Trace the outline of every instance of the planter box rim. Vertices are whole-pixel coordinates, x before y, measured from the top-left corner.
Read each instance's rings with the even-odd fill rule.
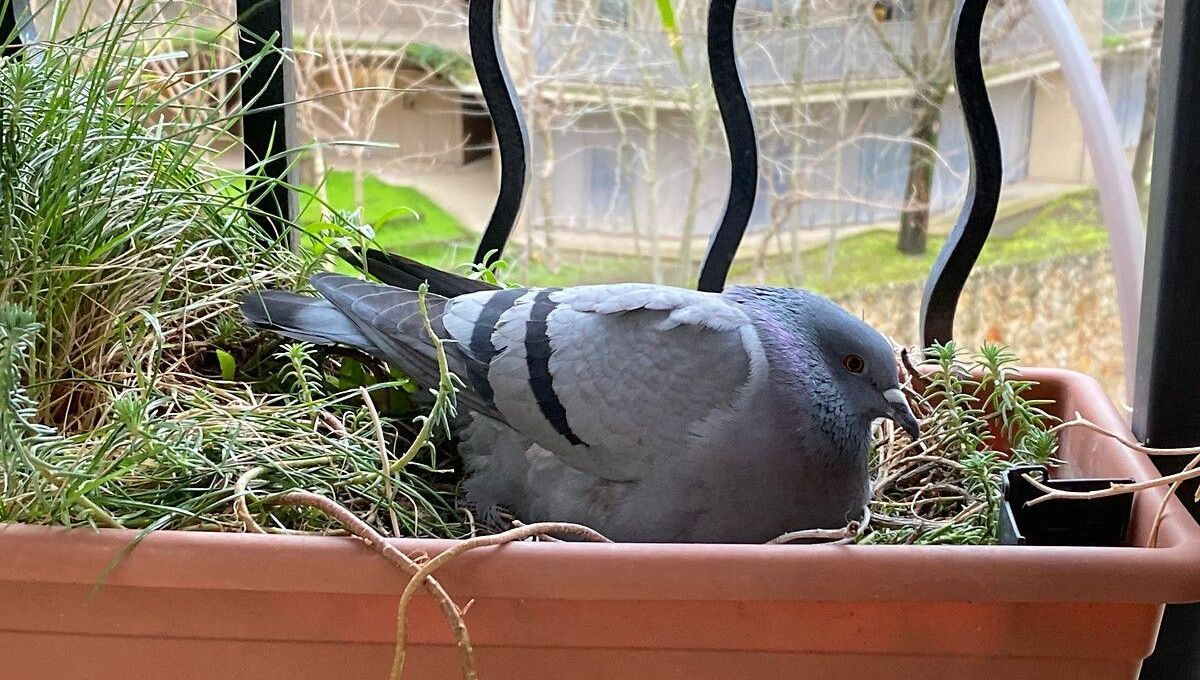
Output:
[[[1169,603],[1200,601],[1200,529],[1178,499],[1171,499],[1164,519],[1159,547],[881,546],[522,543],[476,550],[456,558],[436,575],[459,602],[474,598],[682,601],[696,599],[823,601],[853,600],[908,601]],[[140,532],[0,524],[0,581],[84,584],[119,587],[399,594],[408,578],[354,538],[162,531],[145,536],[129,554],[121,557]],[[1089,400],[1102,399],[1107,409],[1084,414],[1108,429],[1126,429],[1096,381],[1075,372],[1055,369],[1024,369],[1022,375],[1076,392]],[[451,540],[392,539],[402,552],[436,554],[450,545]],[[1147,457],[1130,452],[1120,463],[1138,480],[1157,474]],[[1142,502],[1157,506],[1165,491],[1158,489],[1143,492]]]

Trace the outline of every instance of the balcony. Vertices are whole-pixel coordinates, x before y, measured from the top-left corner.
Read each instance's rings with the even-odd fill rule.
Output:
[[[559,22],[541,25],[535,34],[536,76],[576,85],[597,84],[636,87],[677,87],[708,75],[704,36],[697,32],[684,33],[682,55],[686,75],[663,30],[603,27]],[[843,81],[885,81],[904,77],[873,28],[863,18],[841,18],[802,28],[746,28],[738,32],[738,50],[743,80],[749,88],[787,87],[795,83],[828,84]],[[1034,21],[1026,15],[989,48],[989,64],[1001,64],[1047,52],[1047,46]],[[911,49],[914,24],[905,20],[880,25],[884,38],[899,54],[907,55]],[[939,26],[931,26],[930,44],[938,39]]]

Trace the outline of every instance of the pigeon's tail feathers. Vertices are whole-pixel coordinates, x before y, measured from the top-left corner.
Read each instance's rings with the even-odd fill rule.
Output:
[[[442,320],[449,299],[431,292],[425,296],[425,314],[421,308],[420,292],[383,285],[329,272],[322,272],[312,276],[311,284],[329,303],[347,317],[370,345],[370,352],[384,359],[421,385],[435,388],[440,383],[438,348],[430,337],[429,329],[443,341],[450,338]],[[458,402],[468,409],[500,417],[491,399],[491,390],[484,389],[487,367],[463,354],[453,341],[442,344],[450,370],[476,389],[461,389],[458,394]]]
[[[312,285],[331,305],[347,318],[357,330],[371,345],[376,353],[422,385],[437,386],[439,379],[437,352],[425,329],[425,318],[420,311],[420,296],[418,292],[378,284],[334,273],[322,272],[311,277]],[[426,298],[428,318],[435,331],[440,330],[440,319],[446,299],[430,293]]]
[[[450,298],[482,291],[496,290],[500,287],[493,284],[447,272],[400,255],[372,249],[364,253],[347,250],[340,252],[341,256],[356,267],[376,278],[383,283],[407,290],[417,290],[422,283],[428,282],[430,292],[443,297]]]
[[[373,345],[350,319],[325,299],[298,295],[290,292],[272,290],[256,292],[247,295],[242,299],[241,309],[243,316],[250,325],[260,329],[272,331],[297,341],[319,344],[343,344],[369,351]]]

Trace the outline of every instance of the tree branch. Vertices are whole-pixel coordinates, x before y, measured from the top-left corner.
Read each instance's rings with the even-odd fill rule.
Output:
[[[880,45],[895,65],[915,84],[919,83],[920,78],[912,63],[905,60],[899,49],[883,29],[882,25],[872,17],[867,20],[868,25],[871,29]]]

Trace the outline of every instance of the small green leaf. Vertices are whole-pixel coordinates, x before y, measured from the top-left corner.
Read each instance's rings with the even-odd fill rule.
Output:
[[[341,390],[347,390],[354,389],[360,386],[367,386],[371,385],[373,381],[368,376],[362,364],[359,360],[352,358],[347,358],[342,361],[337,379],[338,388]]]
[[[673,7],[670,0],[655,0],[661,24],[668,37],[668,41],[682,67],[686,65],[683,52],[683,47],[681,34]]]
[[[220,365],[222,378],[227,381],[231,381],[235,379],[237,370],[236,361],[232,355],[222,349],[217,349],[216,354]]]

